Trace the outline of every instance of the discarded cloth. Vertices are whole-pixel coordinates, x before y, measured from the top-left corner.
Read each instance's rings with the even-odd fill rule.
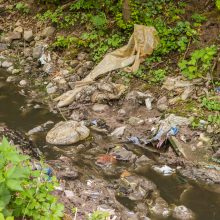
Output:
[[[58,101],[58,107],[66,106],[70,104],[74,101],[76,94],[82,90],[85,86],[94,82],[94,80],[110,71],[122,68],[125,68],[125,71],[130,72],[134,72],[138,70],[140,63],[144,61],[147,56],[152,54],[153,50],[158,46],[159,40],[156,29],[153,27],[149,27],[142,25],[134,25],[134,31],[129,40],[128,44],[106,55],[103,59],[83,80],[76,82],[75,89],[68,91],[54,100]],[[127,67],[132,64],[134,64],[130,67]]]

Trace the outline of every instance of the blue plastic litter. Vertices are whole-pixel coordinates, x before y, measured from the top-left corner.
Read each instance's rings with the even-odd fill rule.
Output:
[[[91,121],[91,124],[97,126],[98,126],[97,120],[95,119]]]
[[[48,176],[47,181],[51,181],[53,174],[53,173],[52,169],[48,167],[49,168],[44,168],[44,171],[47,176]]]
[[[175,136],[179,131],[180,130],[176,127],[172,127],[168,133],[167,135]]]

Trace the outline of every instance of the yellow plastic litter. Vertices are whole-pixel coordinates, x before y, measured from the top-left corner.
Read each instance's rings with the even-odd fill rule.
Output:
[[[125,71],[129,72],[133,72],[137,71],[141,62],[143,62],[146,57],[152,54],[153,50],[158,46],[159,40],[156,29],[153,27],[149,27],[142,25],[134,25],[134,31],[129,40],[128,44],[106,55],[100,63],[82,80],[77,82],[75,88],[72,90],[68,91],[54,100],[59,101],[58,106],[59,107],[67,106],[73,102],[77,93],[81,91],[86,85],[93,83],[99,77],[113,70],[124,68]],[[129,65],[133,65],[130,68]]]

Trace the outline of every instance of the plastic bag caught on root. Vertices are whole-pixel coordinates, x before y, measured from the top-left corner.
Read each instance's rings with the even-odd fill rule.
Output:
[[[133,72],[137,71],[141,62],[143,62],[146,57],[152,54],[153,50],[158,46],[159,40],[156,29],[153,27],[149,27],[142,25],[134,25],[134,31],[129,40],[128,44],[106,55],[103,59],[83,80],[76,82],[76,87],[72,90],[68,91],[54,100],[59,101],[58,106],[59,107],[67,106],[73,102],[77,93],[81,91],[85,86],[92,83],[99,77],[111,71],[116,69],[125,68],[125,71],[129,72]],[[129,65],[133,65],[129,67]]]

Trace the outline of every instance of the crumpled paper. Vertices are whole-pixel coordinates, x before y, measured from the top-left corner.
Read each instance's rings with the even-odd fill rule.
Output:
[[[66,106],[70,104],[74,101],[76,94],[82,90],[85,86],[92,83],[99,77],[111,71],[116,69],[125,68],[125,71],[130,72],[134,72],[138,70],[140,63],[144,61],[147,56],[152,54],[153,50],[158,46],[159,40],[156,29],[153,27],[149,27],[142,25],[134,25],[134,31],[129,40],[128,44],[112,52],[107,54],[103,59],[83,80],[76,82],[75,89],[68,91],[54,100],[59,101],[58,107],[62,107]],[[129,68],[128,66],[132,64]]]

